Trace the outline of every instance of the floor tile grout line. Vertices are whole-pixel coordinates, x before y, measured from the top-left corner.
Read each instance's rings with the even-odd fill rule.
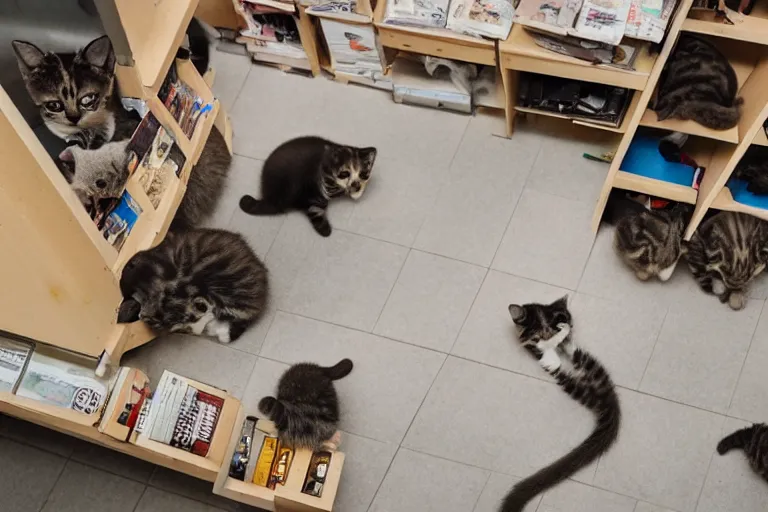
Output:
[[[137,512],[138,508],[141,503],[142,500],[146,494],[147,490],[149,487],[148,483],[147,485],[146,483],[142,492],[133,509],[133,512]]]
[[[421,401],[415,411],[408,426],[399,443],[402,448],[403,443],[406,439],[420,411],[427,399],[435,383],[439,377],[444,368],[445,364],[450,357],[447,353],[444,358],[430,385],[427,389]]]
[[[693,509],[694,511],[698,510],[698,509],[704,489],[705,489],[708,478],[716,453],[714,449],[709,460],[707,470],[704,475],[699,493],[697,497],[696,503]],[[723,418],[723,420],[721,423],[721,435],[726,422],[727,418]]]
[[[66,459],[62,467],[47,496],[45,500],[41,506],[39,510],[40,511],[44,510],[47,504],[50,500],[52,494],[59,482],[69,463],[71,457],[71,453]]]
[[[453,351],[458,340],[462,332],[465,327],[469,317],[475,304],[486,281],[490,273],[490,269],[486,268],[485,273],[481,282],[466,313],[461,325],[454,337],[453,343],[447,353],[447,354],[451,355]]]
[[[407,262],[411,255],[413,249],[409,248],[401,264],[396,277],[393,282],[391,287],[383,304],[382,305],[376,320],[368,333],[375,335],[374,332],[389,301],[403,271]]]
[[[482,496],[489,483],[492,476],[493,476],[493,472],[489,470],[488,471],[488,476],[474,503],[472,508],[472,512],[475,512]]]
[[[371,507],[372,507],[381,488],[388,474],[391,469],[398,454],[403,447],[398,443],[398,448],[390,461],[386,470],[374,493],[368,506],[366,509],[366,512],[370,512]]]
[[[643,373],[637,386],[638,392],[642,386],[642,385],[647,373],[656,350],[658,344],[669,314],[671,306],[667,304],[665,313],[661,323],[652,349],[647,362],[643,371]]]
[[[763,305],[754,327],[750,341],[741,364],[740,370],[728,402],[727,411],[730,412],[737,391],[746,365],[747,360],[755,340],[760,322],[765,313],[767,301],[763,298]],[[754,298],[749,300],[755,300]]]

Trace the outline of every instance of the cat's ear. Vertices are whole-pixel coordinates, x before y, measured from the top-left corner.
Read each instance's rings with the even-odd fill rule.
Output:
[[[375,147],[366,147],[358,150],[359,157],[363,168],[369,170],[371,169],[374,163],[375,159],[377,155],[377,151]]]
[[[141,309],[139,302],[132,298],[128,298],[123,300],[118,310],[117,323],[131,323],[139,320],[139,316]]]
[[[92,41],[77,54],[79,58],[86,63],[96,67],[102,68],[111,73],[114,69],[115,61],[115,57],[109,37],[105,35]]]
[[[18,40],[14,40],[12,44],[22,76],[26,79],[30,72],[34,69],[40,66],[43,62],[45,55],[43,51],[33,44],[28,42]]]
[[[525,320],[526,316],[526,312],[524,307],[515,304],[511,304],[508,306],[508,310],[514,322],[518,324]]]
[[[567,305],[568,295],[566,295],[552,303],[552,306],[559,309],[567,309]]]

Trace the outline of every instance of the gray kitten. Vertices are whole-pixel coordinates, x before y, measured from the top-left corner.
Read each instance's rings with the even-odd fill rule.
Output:
[[[17,40],[12,43],[19,68],[32,101],[39,107],[41,116],[46,126],[57,136],[68,141],[75,141],[87,147],[97,147],[106,142],[130,138],[139,121],[136,117],[123,109],[115,91],[114,65],[116,61],[112,46],[106,35],[92,41],[77,53],[46,53],[32,43]]]
[[[129,176],[128,167],[128,156],[126,150],[128,140],[124,141],[107,143],[95,150],[85,150],[78,146],[71,146],[62,151],[59,156],[60,164],[62,172],[85,207],[99,200],[109,198],[120,198]]]
[[[721,54],[713,44],[702,38],[687,33],[681,35],[663,70],[659,83],[656,101],[654,108],[660,121],[670,118],[689,119],[712,129],[722,130],[735,127],[741,116],[742,98],[738,97],[738,82],[736,74],[725,56]]]
[[[567,308],[567,297],[548,305],[539,304],[509,305],[509,311],[517,328],[519,341],[526,350],[537,359],[544,370],[554,377],[557,383],[569,396],[583,405],[595,415],[596,423],[594,430],[582,443],[556,461],[517,483],[507,495],[500,508],[500,512],[522,512],[528,502],[541,493],[569,478],[578,471],[595,461],[613,445],[617,438],[621,421],[621,408],[615,387],[608,373],[599,361],[586,351],[576,346],[572,340],[572,317]]]
[[[700,286],[705,292],[717,295],[721,302],[726,303],[734,310],[742,309],[747,303],[746,291],[750,282],[765,269],[768,258],[768,223],[762,220],[747,214],[723,211],[704,221],[697,230],[689,243],[686,257],[690,268]]]
[[[311,363],[302,363],[291,366],[281,377],[277,389],[277,397],[263,397],[259,403],[259,410],[274,422],[278,430],[281,441],[294,448],[320,449],[325,443],[338,444],[338,423],[340,419],[339,401],[333,383],[349,374],[354,367],[350,359],[344,359],[331,367],[324,367]]]
[[[662,281],[667,281],[672,275],[677,263],[686,250],[683,240],[687,220],[691,209],[686,205],[679,205],[672,209],[655,211],[645,210],[621,218],[616,224],[614,247],[623,260],[634,272],[639,279],[647,280],[654,275]]]
[[[127,263],[120,278],[120,287],[124,299],[118,313],[118,323],[127,323],[141,319],[154,330],[160,332],[185,332],[213,337],[224,343],[235,341],[259,318],[267,306],[269,287],[267,270],[241,235],[218,229],[196,229],[169,233],[158,246],[135,254]]]

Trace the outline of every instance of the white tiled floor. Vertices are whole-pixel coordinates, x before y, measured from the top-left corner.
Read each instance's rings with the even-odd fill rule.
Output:
[[[714,450],[720,437],[749,421],[768,421],[768,315],[763,284],[745,310],[735,313],[700,292],[682,265],[669,283],[639,283],[612,254],[610,230],[602,230],[594,245],[588,222],[607,166],[581,158],[584,151],[597,151],[593,143],[521,124],[511,141],[490,135],[500,131],[498,118],[466,116],[394,104],[385,92],[285,74],[232,55],[217,55],[216,91],[232,116],[236,157],[227,191],[211,224],[243,232],[270,269],[274,301],[263,322],[231,346],[183,335],[161,339],[125,357],[124,362],[146,368],[155,379],[165,367],[231,390],[251,413],[288,365],[305,359],[328,365],[348,356],[356,363],[352,375],[338,382],[344,417],[346,464],[336,508],[337,512],[493,512],[513,483],[561,455],[585,437],[593,426],[589,413],[566,397],[516,343],[506,306],[513,301],[551,301],[568,293],[575,318],[576,339],[605,362],[620,387],[624,420],[618,444],[600,460],[530,504],[526,512],[765,512],[768,508],[768,484],[756,478],[738,452],[719,457]],[[16,432],[0,423],[0,456],[11,461],[0,465],[0,478],[13,488],[12,510],[78,510],[92,487],[127,481],[108,510],[236,510],[235,504],[209,496],[210,485],[169,472],[47,438],[34,429]],[[280,217],[249,217],[236,208],[241,193],[258,194],[258,177],[263,160],[276,145],[299,134],[318,134],[344,143],[378,146],[379,154],[370,188],[359,202],[341,201],[332,205],[329,216],[335,232],[327,240],[318,236],[299,212]],[[50,498],[41,500],[25,481],[23,461],[39,458],[35,482]],[[92,478],[94,483],[66,494],[66,484]],[[142,495],[132,492],[133,482],[148,486]]]

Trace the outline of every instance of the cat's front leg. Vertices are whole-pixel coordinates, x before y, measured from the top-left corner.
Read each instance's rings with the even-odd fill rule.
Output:
[[[314,228],[321,236],[326,237],[330,236],[332,229],[327,217],[327,212],[328,200],[319,200],[314,202],[307,208],[306,213],[310,220]]]
[[[743,309],[746,305],[748,300],[746,294],[744,290],[730,290],[727,294],[727,301],[729,306],[734,310],[739,310]]]

